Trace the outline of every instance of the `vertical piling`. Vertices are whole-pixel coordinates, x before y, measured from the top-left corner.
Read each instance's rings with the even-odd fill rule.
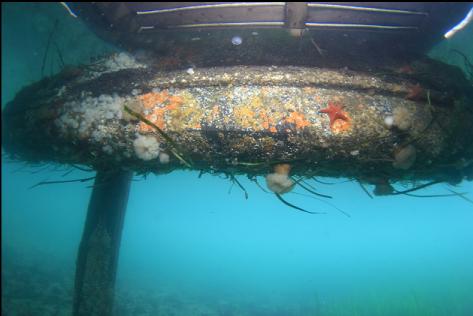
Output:
[[[73,316],[112,316],[115,279],[122,231],[132,175],[132,172],[124,171],[103,171],[97,171],[93,190],[89,204],[84,230],[77,257],[73,309]]]

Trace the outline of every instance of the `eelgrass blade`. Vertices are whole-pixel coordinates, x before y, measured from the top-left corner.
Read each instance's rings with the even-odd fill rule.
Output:
[[[276,196],[281,202],[290,207],[298,210],[304,212],[312,214],[327,214],[324,212],[314,212],[308,211],[299,207],[296,206],[288,202],[282,198],[280,194],[276,193],[275,194]]]
[[[192,168],[192,165],[183,158],[181,153],[180,152],[176,143],[163,131],[160,128],[140,114],[135,112],[129,108],[125,105],[124,108],[129,114],[135,117],[146,124],[152,127],[168,142],[171,147],[171,153],[179,160],[185,165],[190,168]]]

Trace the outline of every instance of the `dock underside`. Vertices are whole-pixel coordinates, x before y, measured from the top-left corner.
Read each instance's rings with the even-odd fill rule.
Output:
[[[122,52],[91,65],[66,69],[58,75],[45,79],[22,90],[3,112],[3,146],[12,157],[31,162],[55,161],[60,163],[85,165],[97,169],[112,167],[142,173],[166,173],[176,169],[188,168],[213,173],[245,174],[252,176],[269,174],[276,164],[286,163],[291,165],[292,174],[307,177],[317,176],[346,177],[366,182],[435,180],[455,183],[472,177],[473,139],[465,136],[473,127],[472,87],[457,68],[424,58],[405,64],[392,62],[381,65],[368,64],[339,68],[280,66],[245,66],[194,68],[169,70],[162,63],[146,64],[139,62]]]

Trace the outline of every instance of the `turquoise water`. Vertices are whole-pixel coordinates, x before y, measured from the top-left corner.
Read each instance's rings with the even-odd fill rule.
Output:
[[[352,215],[349,219],[331,208],[326,215],[308,215],[289,208],[245,178],[238,177],[250,195],[247,201],[242,191],[225,179],[208,175],[198,178],[198,172],[180,171],[133,182],[123,231],[116,285],[116,315],[473,315],[473,206],[460,198],[418,198],[403,196],[369,198],[355,182],[347,182],[342,179],[322,179],[335,185],[319,185],[320,192],[332,195],[337,206]],[[70,315],[75,263],[91,190],[87,184],[76,183],[31,187],[40,181],[88,177],[92,174],[77,170],[63,177],[68,169],[59,166],[25,167],[2,157],[2,315]],[[66,14],[59,4],[2,4],[2,108],[24,86],[40,79],[45,43],[57,18],[61,26],[56,35],[57,45],[63,50],[66,63],[87,62],[90,57],[112,52],[114,48],[98,39],[79,22]],[[435,57],[462,67],[464,61],[449,50],[458,48],[473,61],[473,24],[449,41],[442,43],[430,53]],[[300,206],[327,209],[315,200],[294,194],[287,194],[289,201]],[[473,199],[472,182],[464,182],[454,189]],[[442,194],[449,185],[443,184],[424,190],[424,194]],[[58,72],[59,64],[53,59],[47,61],[45,74]]]

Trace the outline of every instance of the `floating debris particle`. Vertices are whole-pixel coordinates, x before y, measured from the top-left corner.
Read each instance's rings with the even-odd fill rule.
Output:
[[[242,38],[239,36],[234,36],[231,41],[233,45],[241,45],[242,43]]]

